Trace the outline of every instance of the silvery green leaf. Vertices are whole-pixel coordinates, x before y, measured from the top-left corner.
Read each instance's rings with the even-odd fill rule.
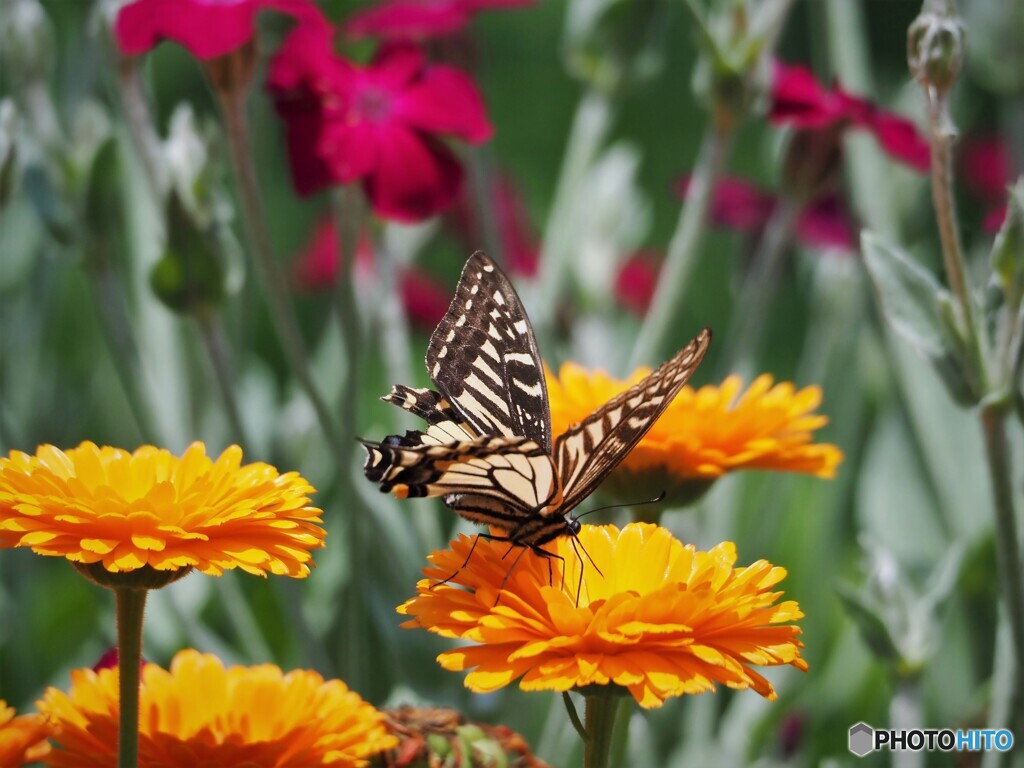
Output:
[[[954,399],[961,404],[977,402],[976,378],[966,362],[967,357],[952,296],[933,275],[902,250],[883,242],[871,232],[863,232],[861,242],[865,266],[876,290],[884,317],[897,333],[909,342],[917,352],[930,361]]]

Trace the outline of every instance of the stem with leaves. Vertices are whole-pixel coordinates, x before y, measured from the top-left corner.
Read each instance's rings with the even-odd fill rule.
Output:
[[[326,440],[339,465],[343,465],[350,454],[335,424],[334,418],[313,378],[306,348],[286,290],[287,283],[273,254],[251,154],[247,119],[245,113],[245,89],[218,90],[217,94],[225,124],[227,138],[239,188],[242,212],[266,296],[271,320],[291,368],[314,408]]]

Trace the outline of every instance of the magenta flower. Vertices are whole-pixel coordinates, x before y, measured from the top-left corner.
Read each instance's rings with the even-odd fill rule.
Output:
[[[1009,149],[1003,140],[996,136],[983,136],[969,140],[964,144],[961,160],[962,176],[965,185],[984,206],[986,211],[982,224],[983,231],[994,232],[1001,228],[1007,214],[1007,190],[1013,175],[1013,163]]]
[[[661,266],[660,259],[652,252],[643,251],[633,255],[622,264],[616,277],[615,288],[615,296],[620,304],[641,317],[646,314],[654,295]]]
[[[868,100],[850,94],[837,85],[830,90],[824,88],[809,70],[799,65],[789,65],[776,61],[774,65],[771,103],[769,118],[774,124],[791,124],[800,129],[812,130],[826,128],[838,123],[851,127],[867,129],[873,134],[884,151],[892,157],[920,172],[927,172],[930,166],[930,148],[928,142],[911,121],[899,115],[883,110]]]
[[[301,20],[319,14],[312,0],[134,0],[120,9],[115,20],[115,35],[121,52],[126,55],[139,55],[147,52],[164,40],[171,40],[183,46],[198,59],[207,60],[227,54],[239,48],[254,36],[254,18],[261,9],[272,8]]]
[[[310,194],[331,184],[361,181],[373,209],[381,216],[401,221],[417,221],[435,214],[451,205],[459,191],[463,174],[456,158],[438,137],[446,133],[476,144],[488,140],[493,132],[480,95],[471,78],[453,67],[428,63],[420,49],[408,43],[383,46],[369,65],[363,68],[333,54],[331,27],[324,21],[299,24],[289,35],[271,63],[267,84],[285,125],[293,178],[299,194]]]
[[[760,235],[777,205],[777,196],[737,177],[722,177],[718,182],[712,195],[709,217],[714,225],[744,233]],[[810,203],[799,216],[794,233],[797,241],[812,249],[831,249],[854,251],[857,246],[857,234],[848,214],[837,196],[827,195]],[[684,177],[677,186],[679,196],[686,198],[689,187],[689,177]]]
[[[477,12],[490,9],[506,9],[528,5],[535,0],[385,0],[353,15],[345,26],[346,33],[352,38],[375,37],[392,40],[399,39],[420,39],[452,34],[462,30]]]
[[[485,202],[493,213],[498,236],[500,240],[506,268],[510,272],[526,277],[536,277],[539,267],[539,244],[537,235],[531,226],[524,201],[517,186],[508,174],[500,171],[492,179],[488,198]],[[451,210],[449,221],[452,230],[466,251],[470,252],[483,248],[485,243],[483,223],[479,219],[479,209],[472,196],[474,191],[466,186],[458,202]]]
[[[295,281],[300,289],[311,292],[330,289],[337,278],[338,270],[347,259],[340,258],[338,232],[331,217],[325,217],[318,224],[308,244],[293,258],[293,273]],[[398,286],[401,299],[407,315],[414,324],[425,330],[433,330],[446,313],[450,302],[450,292],[429,276],[414,268],[405,268],[398,274]],[[364,237],[359,240],[353,267],[356,282],[365,284],[372,278],[374,269],[373,249],[370,240]]]

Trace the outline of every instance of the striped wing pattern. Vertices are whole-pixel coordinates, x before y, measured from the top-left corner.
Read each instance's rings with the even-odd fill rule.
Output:
[[[427,429],[389,436],[381,443],[362,441],[368,453],[363,473],[396,497],[438,497],[468,521],[496,526],[514,543],[536,549],[559,536],[578,532],[579,523],[564,516],[595,489],[646,433],[691,376],[708,348],[711,334],[706,328],[686,347],[643,380],[558,437],[552,452],[550,413],[543,369],[534,335],[519,298],[503,273],[479,251],[468,260],[447,314],[432,335],[426,357],[427,370],[439,391],[397,385],[383,399],[425,420]]]
[[[480,435],[526,436],[550,453],[551,433],[548,399],[543,370],[533,331],[518,296],[508,279],[484,254],[477,252],[467,261],[450,307],[430,339],[426,357],[427,370],[433,381],[458,412]]]
[[[672,358],[635,385],[615,397],[583,421],[570,427],[555,443],[554,456],[564,493],[560,513],[567,513],[589,495],[628,454],[660,416],[686,383],[704,356],[710,342],[710,332],[706,329]]]
[[[398,498],[440,496],[457,512],[473,522],[492,524],[508,532],[513,540],[521,520],[552,502],[558,491],[554,465],[548,453],[530,439],[490,436],[449,444],[402,444],[412,432],[405,438],[388,438],[382,443],[363,442],[369,454],[363,471],[369,479],[379,483],[382,491],[391,492]],[[560,528],[565,523],[559,518]]]

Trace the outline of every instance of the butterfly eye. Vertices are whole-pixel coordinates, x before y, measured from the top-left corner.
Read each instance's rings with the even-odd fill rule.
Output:
[[[581,529],[581,524],[578,519],[574,518],[569,519],[565,522],[570,535],[574,536],[578,535]]]

